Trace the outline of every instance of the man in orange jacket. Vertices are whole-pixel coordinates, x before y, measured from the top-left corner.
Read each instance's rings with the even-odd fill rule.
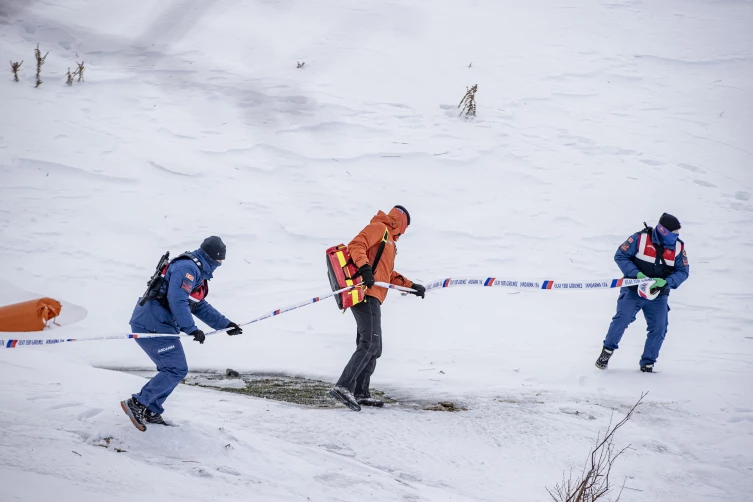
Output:
[[[349,252],[367,288],[364,301],[355,305],[351,309],[357,323],[357,347],[336,385],[329,391],[330,395],[355,411],[360,411],[361,405],[381,407],[384,402],[371,397],[369,389],[370,379],[382,350],[381,313],[381,303],[385,300],[388,290],[374,285],[376,281],[412,288],[416,296],[425,297],[425,289],[422,285],[414,283],[393,270],[397,252],[396,242],[410,224],[410,215],[404,207],[397,205],[387,214],[380,211],[371,221],[348,245]],[[380,247],[383,252],[377,257]]]

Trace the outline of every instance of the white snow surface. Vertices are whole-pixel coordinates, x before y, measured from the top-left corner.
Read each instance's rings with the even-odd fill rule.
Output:
[[[29,0],[0,2],[0,61],[23,61],[20,83],[0,77],[0,258],[5,302],[26,300],[28,290],[80,306],[81,321],[55,329],[55,337],[76,338],[127,333],[131,310],[161,254],[194,249],[208,235],[220,235],[228,245],[227,259],[213,279],[210,301],[236,323],[328,291],[323,250],[353,237],[377,211],[401,203],[411,212],[412,226],[399,243],[398,270],[417,282],[463,274],[515,279],[603,279],[620,276],[612,255],[625,238],[666,211],[679,216],[691,266],[690,279],[672,295],[669,331],[653,376],[637,371],[646,331],[642,316],[630,327],[606,372],[593,367],[614,309],[617,291],[528,291],[453,289],[432,292],[423,300],[391,292],[383,308],[384,351],[371,384],[399,399],[454,400],[469,411],[444,413],[389,406],[378,410],[317,409],[181,385],[167,401],[165,417],[180,426],[136,431],[117,404],[143,386],[144,378],[114,369],[154,369],[148,358],[131,340],[102,341],[0,350],[0,501],[235,500],[421,500],[544,501],[564,470],[579,470],[598,432],[648,391],[645,403],[617,436],[617,446],[633,445],[615,465],[614,480],[627,483],[621,501],[746,501],[753,491],[753,182],[751,134],[753,123],[753,5],[750,1],[672,0],[445,1],[323,0],[318,2]],[[256,324],[237,337],[213,336],[204,345],[183,341],[191,370],[287,373],[335,381],[354,348],[355,323],[329,300]],[[458,119],[457,102],[472,84],[478,84],[476,119]],[[48,55],[39,89],[34,87],[33,50],[37,43]],[[64,73],[83,59],[85,82],[64,85]]]

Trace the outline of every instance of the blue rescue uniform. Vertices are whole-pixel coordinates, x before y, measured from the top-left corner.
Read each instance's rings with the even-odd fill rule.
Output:
[[[193,315],[214,329],[225,329],[231,322],[205,300],[208,293],[208,281],[213,278],[213,273],[221,264],[207,255],[202,249],[191,252],[192,257],[181,257],[169,263],[160,292],[161,300],[149,300],[142,307],[137,303],[129,323],[133,333],[153,333],[178,334],[182,332],[189,334],[197,330],[193,319]],[[162,404],[189,371],[180,338],[176,337],[154,337],[152,338],[137,338],[136,342],[149,356],[155,364],[159,373],[148,382],[134,398],[153,413],[160,414],[164,411]]]
[[[639,271],[651,278],[663,278],[668,282],[656,299],[650,300],[640,297],[637,292],[637,286],[621,289],[617,304],[617,312],[613,318],[603,344],[606,349],[616,350],[626,328],[635,320],[637,312],[642,310],[647,323],[648,334],[640,364],[642,366],[655,363],[667,332],[669,307],[668,302],[670,290],[678,288],[689,276],[689,265],[684,244],[679,238],[674,245],[664,245],[660,235],[655,229],[647,229],[632,235],[617,249],[614,259],[626,278],[636,278]]]

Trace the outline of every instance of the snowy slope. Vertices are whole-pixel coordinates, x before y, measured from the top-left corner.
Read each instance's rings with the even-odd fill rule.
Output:
[[[647,404],[617,439],[635,448],[618,463],[618,476],[630,476],[623,500],[744,501],[753,487],[753,304],[751,127],[753,119],[752,3],[728,1],[546,1],[532,6],[521,2],[243,2],[235,0],[110,3],[90,0],[52,1],[0,5],[0,60],[24,60],[20,81],[0,80],[0,258],[5,302],[29,290],[85,308],[87,318],[54,332],[70,338],[127,332],[131,309],[161,253],[195,248],[207,234],[220,235],[228,245],[228,259],[214,277],[211,302],[237,322],[327,291],[323,250],[351,238],[377,210],[403,203],[411,212],[412,226],[401,242],[397,269],[418,282],[460,274],[517,279],[606,279],[620,274],[611,257],[625,237],[668,210],[680,218],[691,265],[691,279],[671,296],[670,329],[654,376],[637,372],[646,326],[641,318],[630,328],[606,373],[592,367],[616,303],[616,291],[557,292],[453,289],[431,293],[424,301],[391,293],[384,307],[385,350],[372,383],[396,396],[463,401],[470,411],[453,415],[403,410],[316,410],[182,386],[170,397],[167,414],[182,427],[141,434],[129,425],[117,404],[144,381],[106,368],[150,368],[149,359],[130,341],[105,341],[0,351],[0,499],[126,500],[138,495],[197,500],[542,500],[563,470],[578,466],[611,415],[650,390]],[[285,372],[335,380],[353,350],[355,323],[327,301],[262,322],[238,337],[213,337],[203,345],[185,342],[191,369]],[[479,84],[477,119],[458,120],[457,102],[472,84]],[[33,47],[49,52],[40,88],[34,89]],[[64,72],[83,58],[86,82],[64,86]],[[109,436],[127,453],[94,446]]]

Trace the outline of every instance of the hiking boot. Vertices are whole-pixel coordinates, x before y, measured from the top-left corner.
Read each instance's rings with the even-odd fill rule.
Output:
[[[145,418],[146,407],[133,398],[127,400],[120,403],[123,410],[130,419],[135,427],[141,431],[146,431]]]
[[[384,406],[384,401],[371,397],[367,397],[359,396],[356,399],[357,403],[362,406],[380,407],[380,408]]]
[[[335,386],[327,392],[330,396],[336,399],[347,406],[351,409],[355,411],[360,411],[361,407],[351,392],[347,388],[340,386]]]
[[[645,364],[647,365],[642,365],[640,368],[641,372],[653,373],[653,364]]]
[[[153,424],[163,425],[165,426],[170,425],[162,418],[161,414],[151,412],[147,409],[144,415],[144,420],[146,423]]]
[[[600,369],[603,370],[607,368],[608,362],[614,351],[605,347],[604,347],[599,357],[595,363],[595,366]]]

